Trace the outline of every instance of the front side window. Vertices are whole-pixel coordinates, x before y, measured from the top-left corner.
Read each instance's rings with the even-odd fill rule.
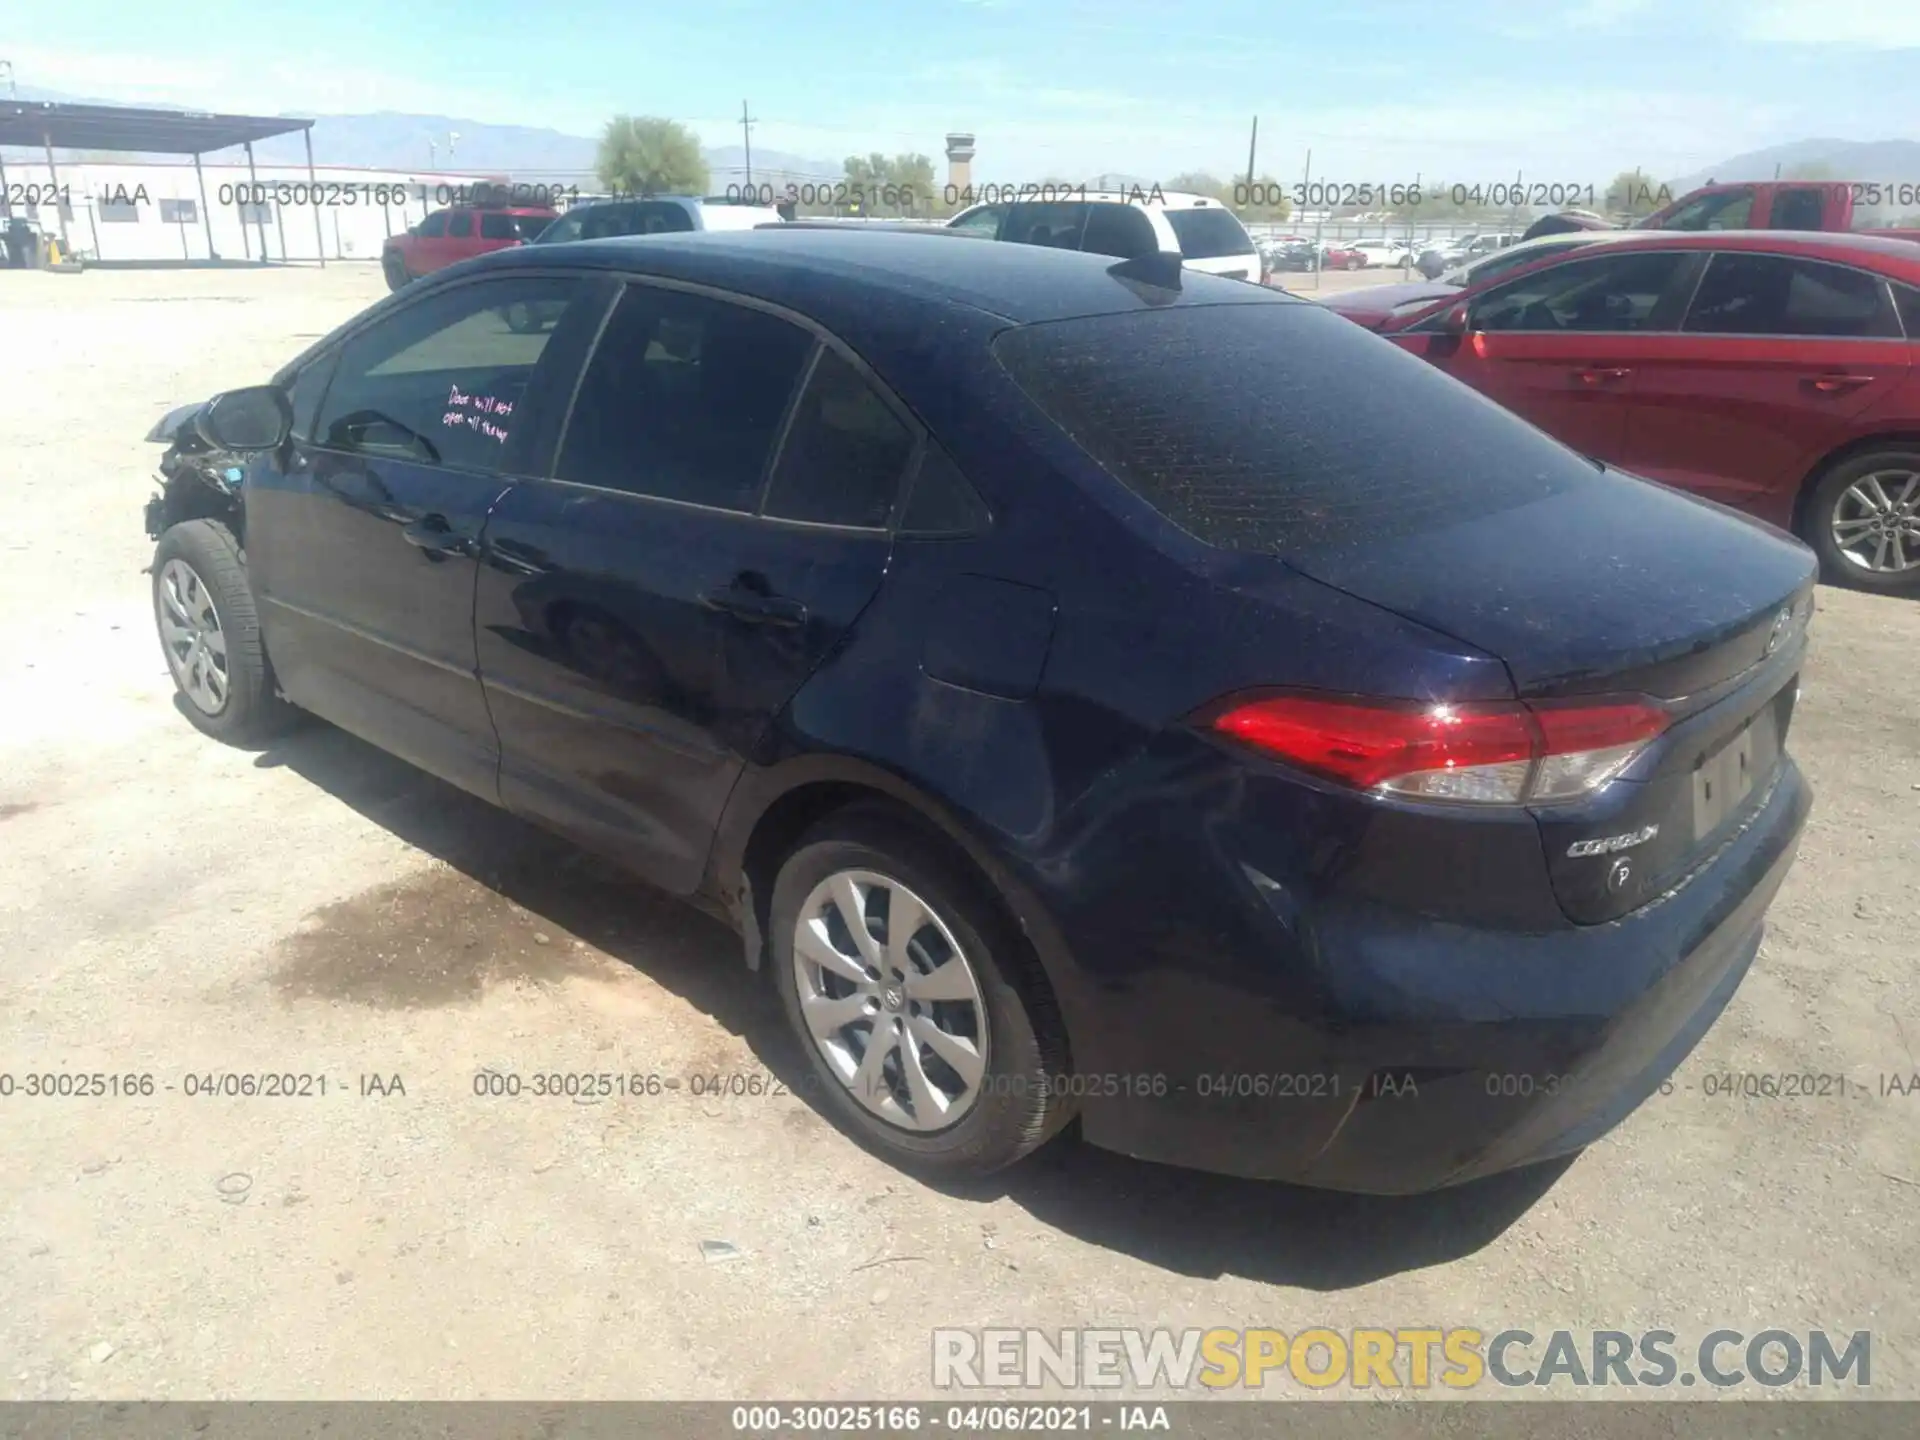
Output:
[[[852,364],[831,349],[823,349],[798,405],[769,486],[763,513],[776,518],[864,528],[884,528],[892,511],[900,481],[914,450],[915,436]]]
[[[1893,288],[1896,306],[1904,327],[1906,338],[1920,343],[1920,287],[1895,284]]]
[[[489,473],[499,469],[509,436],[525,423],[521,402],[558,320],[583,293],[584,282],[570,278],[533,276],[493,279],[438,292],[388,317],[345,344],[315,427],[314,443],[329,449]]]
[[[1884,281],[1879,276],[1844,266],[1782,256],[1721,253],[1713,256],[1686,316],[1684,330],[1696,333],[1774,335],[1838,338],[1897,338],[1903,333]]]
[[[448,220],[448,211],[436,211],[424,218],[415,233],[420,237],[431,238],[438,238],[446,235]]]
[[[1117,203],[1092,203],[1090,207],[1081,247],[1084,251],[1125,260],[1142,259],[1158,252],[1158,241],[1151,224],[1144,212],[1133,206]]]
[[[1661,304],[1691,259],[1684,252],[1668,251],[1571,260],[1519,277],[1478,297],[1472,304],[1470,328],[1485,331],[1586,332],[1644,331],[1670,328]]]
[[[1755,196],[1751,189],[1744,189],[1704,195],[1679,207],[1660,224],[1663,230],[1690,231],[1742,229],[1748,226]]]
[[[766,464],[814,340],[807,332],[766,312],[698,295],[631,284],[610,318],[580,384],[555,472],[560,479],[664,499],[750,513],[756,505]]]
[[[1587,242],[1583,240],[1570,240],[1562,244],[1530,246],[1523,250],[1498,253],[1476,263],[1467,269],[1464,284],[1478,284],[1488,282],[1509,271],[1547,259],[1574,249]]]
[[[1824,228],[1825,207],[1821,193],[1818,189],[1791,189],[1775,192],[1771,209],[1769,228],[1780,230],[1819,231]]]
[[[538,217],[517,215],[499,211],[487,211],[480,215],[480,235],[482,239],[497,240],[529,240],[544,226],[544,221]]]

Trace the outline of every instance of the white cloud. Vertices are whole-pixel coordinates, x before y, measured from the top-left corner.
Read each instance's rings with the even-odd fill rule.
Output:
[[[1774,0],[1749,13],[1746,36],[1757,41],[1886,49],[1920,48],[1920,0]]]

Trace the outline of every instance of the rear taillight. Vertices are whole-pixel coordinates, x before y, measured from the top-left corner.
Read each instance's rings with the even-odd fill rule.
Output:
[[[1616,698],[1571,704],[1503,702],[1423,705],[1286,695],[1230,702],[1209,721],[1211,728],[1305,769],[1356,788],[1415,798],[1485,804],[1554,803],[1592,794],[1620,774],[1669,723],[1665,712],[1642,699]]]

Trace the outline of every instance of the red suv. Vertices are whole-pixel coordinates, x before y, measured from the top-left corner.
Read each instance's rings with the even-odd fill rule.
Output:
[[[555,210],[542,206],[456,206],[432,212],[402,235],[389,237],[383,248],[382,265],[390,289],[397,290],[409,281],[469,257],[530,241],[557,217]]]
[[[1735,506],[1800,535],[1819,552],[1829,577],[1885,592],[1920,593],[1920,248],[1905,241],[1857,235],[1774,232],[1651,233],[1645,238],[1582,247],[1388,320],[1379,332],[1597,460]]]

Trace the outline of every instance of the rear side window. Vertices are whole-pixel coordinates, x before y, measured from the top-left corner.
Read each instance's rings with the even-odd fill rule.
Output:
[[[797,408],[768,490],[763,512],[772,517],[816,523],[871,528],[885,527],[914,445],[914,435],[851,364],[831,349],[823,349]]]
[[[1183,257],[1190,259],[1202,259],[1252,254],[1255,248],[1247,232],[1238,219],[1229,210],[1209,207],[1193,209],[1171,209],[1163,212],[1179,241]]]
[[[1214,547],[1287,555],[1418,534],[1527,504],[1597,477],[1594,465],[1433,367],[1320,306],[1299,304],[1180,306],[1032,325],[1005,332],[993,346],[1000,362],[1039,407],[1114,478],[1186,533]]]
[[[979,534],[991,523],[987,505],[944,449],[931,439],[927,441],[900,527],[902,536],[945,537]]]
[[[649,496],[744,512],[753,510],[773,443],[814,341],[807,332],[765,312],[696,295],[630,285],[610,318],[580,384],[555,471],[558,478]]]
[[[480,234],[483,239],[504,240],[530,240],[543,229],[548,222],[547,217],[517,215],[504,212],[491,211],[480,214]]]
[[[1791,189],[1775,191],[1771,207],[1768,228],[1782,230],[1819,231],[1824,228],[1825,208],[1821,191],[1817,189]]]
[[[1684,329],[1698,333],[1850,338],[1899,338],[1902,329],[1880,276],[1839,265],[1782,256],[1718,253],[1713,256],[1689,310]]]
[[[1128,260],[1144,258],[1158,252],[1158,242],[1151,223],[1143,212],[1132,206],[1119,204],[1091,203],[1081,246],[1083,251]]]
[[[1083,202],[1041,202],[1013,205],[999,239],[1008,242],[1078,250],[1090,206]]]

